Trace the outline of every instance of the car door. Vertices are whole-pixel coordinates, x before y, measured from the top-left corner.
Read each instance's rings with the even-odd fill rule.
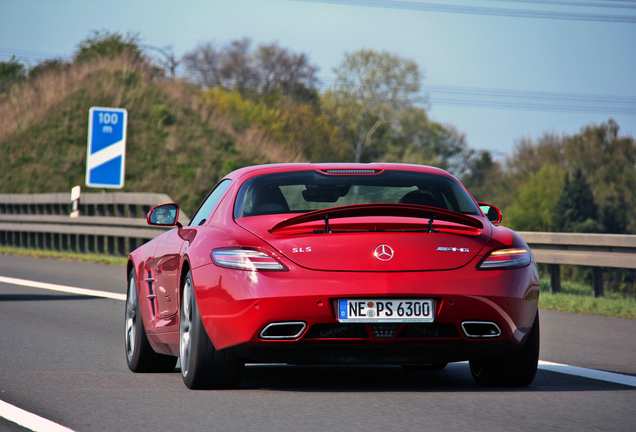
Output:
[[[154,290],[156,309],[156,317],[161,318],[172,316],[178,312],[178,292],[180,284],[180,274],[181,252],[185,242],[179,235],[176,228],[165,235],[159,243],[155,252],[155,260],[153,260],[152,265],[154,272]]]
[[[179,304],[178,300],[181,276],[180,270],[183,250],[187,243],[189,236],[183,234],[187,231],[196,230],[198,226],[204,223],[210,215],[232,182],[227,179],[220,182],[208,196],[193,217],[190,223],[190,228],[183,228],[175,229],[163,236],[157,246],[154,259],[149,265],[154,281],[154,303],[156,307],[156,317],[163,318],[178,314]]]

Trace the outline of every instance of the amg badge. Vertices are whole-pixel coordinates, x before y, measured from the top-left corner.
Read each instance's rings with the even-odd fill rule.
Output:
[[[467,253],[471,251],[467,248],[446,247],[439,247],[438,246],[437,251],[457,252],[465,252]]]

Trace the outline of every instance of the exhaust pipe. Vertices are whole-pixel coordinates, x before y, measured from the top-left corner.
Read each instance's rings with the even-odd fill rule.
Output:
[[[302,335],[307,326],[305,322],[280,322],[276,323],[271,323],[264,327],[259,336],[263,339],[277,340],[296,339]]]
[[[501,336],[502,333],[500,328],[496,323],[487,321],[465,321],[461,323],[462,330],[465,336],[469,338],[495,338]]]

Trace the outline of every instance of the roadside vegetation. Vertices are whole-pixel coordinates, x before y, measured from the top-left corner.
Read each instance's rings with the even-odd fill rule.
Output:
[[[626,296],[616,292],[607,293],[603,298],[595,298],[593,292],[591,285],[574,282],[563,282],[561,288],[561,293],[555,294],[550,292],[550,284],[548,278],[541,281],[541,291],[539,299],[539,307],[542,309],[574,313],[578,313],[632,319],[636,319],[636,299],[632,296]]]
[[[205,195],[223,175],[242,166],[278,162],[359,162],[383,161],[434,165],[446,169],[459,178],[478,201],[493,203],[504,212],[503,223],[515,230],[596,233],[636,234],[636,141],[611,118],[601,124],[581,125],[580,133],[569,135],[545,134],[539,137],[520,137],[509,156],[497,159],[490,151],[471,149],[459,127],[430,120],[425,100],[417,96],[425,73],[415,62],[392,53],[365,49],[344,53],[342,62],[333,70],[335,82],[322,86],[317,77],[318,68],[305,53],[297,53],[274,42],[254,44],[248,37],[222,44],[211,41],[202,43],[177,59],[170,47],[154,47],[144,44],[138,35],[96,30],[78,44],[72,60],[50,59],[33,66],[15,58],[0,63],[0,193],[69,192],[74,185],[84,185],[88,111],[91,106],[126,107],[129,117],[124,192],[165,192],[179,203],[186,214],[192,214]],[[631,303],[636,296],[636,270],[605,269],[607,299],[619,296]],[[591,270],[563,266],[562,281],[591,286]],[[543,294],[541,303],[549,307],[552,296],[564,300],[571,294],[565,291],[560,295]],[[571,307],[589,311],[589,305]]]
[[[127,262],[127,257],[112,256],[101,254],[90,254],[63,252],[43,250],[12,247],[4,247],[0,246],[0,255],[12,255],[30,257],[35,258],[54,259],[66,261],[82,262],[100,264],[125,267]]]

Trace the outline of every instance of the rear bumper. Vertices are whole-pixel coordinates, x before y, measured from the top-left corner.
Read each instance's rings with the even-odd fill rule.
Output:
[[[458,361],[495,355],[522,346],[536,316],[539,288],[538,276],[535,264],[520,269],[479,271],[471,266],[448,271],[376,273],[370,272],[329,272],[308,270],[300,267],[291,268],[289,272],[252,272],[224,269],[210,264],[192,270],[197,301],[204,325],[215,347],[221,350],[230,350],[248,361],[311,364],[351,363],[362,364],[398,364]],[[315,331],[316,326],[330,325],[337,330],[336,305],[337,300],[351,298],[383,299],[398,298],[433,298],[435,311],[434,323],[454,329],[454,333],[432,333],[428,330],[407,332],[401,323],[392,337],[376,337],[369,324],[362,324],[363,330],[346,335]],[[262,339],[259,334],[268,324],[281,322],[306,322],[306,327],[298,338],[285,340]],[[502,334],[493,338],[469,338],[462,332],[461,325],[465,321],[484,321],[496,323]]]
[[[248,362],[257,363],[318,364],[322,365],[337,364],[362,364],[413,365],[430,364],[461,361],[486,358],[507,352],[515,349],[516,345],[509,342],[500,342],[479,346],[475,345],[469,346],[461,343],[451,344],[441,344],[431,343],[382,346],[375,346],[350,344],[334,345],[327,344],[317,345],[274,346],[254,345],[245,345],[231,350],[234,354]]]

